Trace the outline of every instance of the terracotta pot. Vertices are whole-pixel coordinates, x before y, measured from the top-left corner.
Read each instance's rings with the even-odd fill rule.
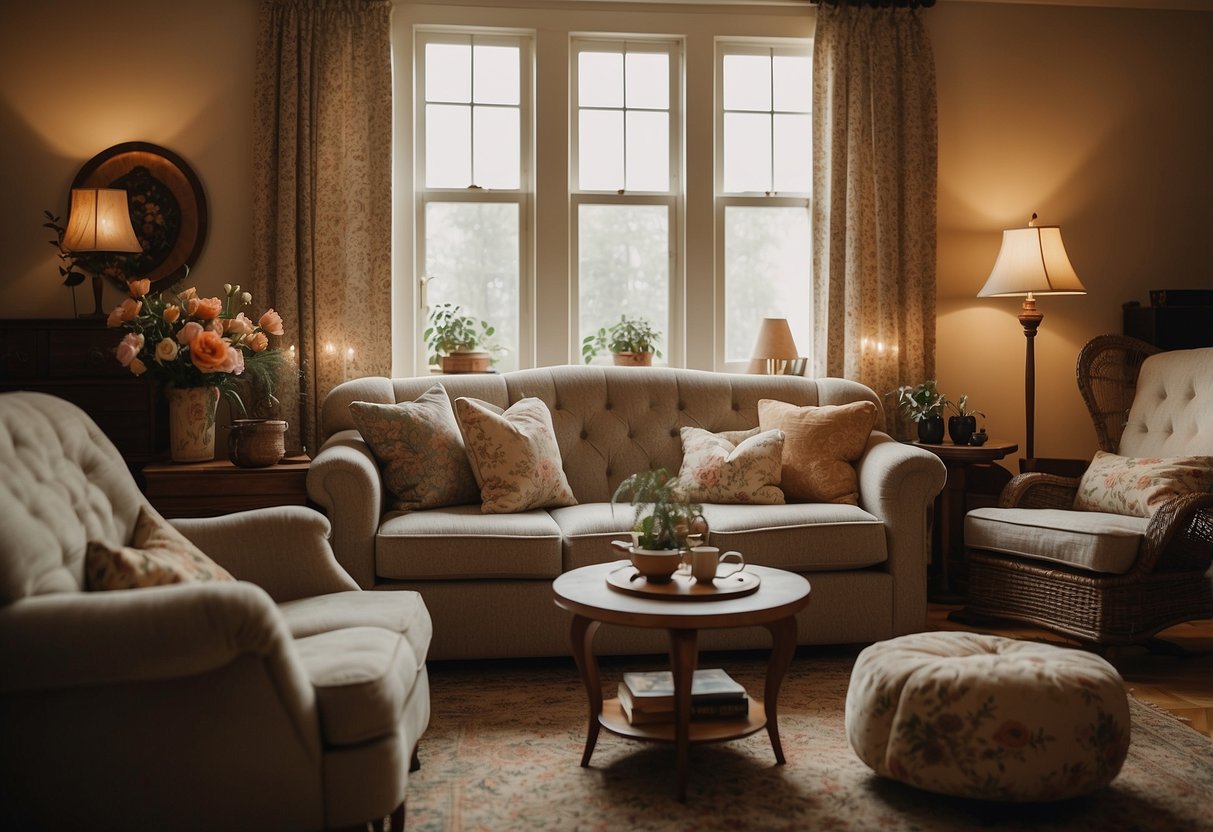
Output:
[[[629,552],[632,564],[648,581],[656,583],[668,582],[674,573],[682,563],[682,554],[680,550],[650,550],[631,547]]]
[[[442,357],[442,369],[444,373],[452,374],[471,373],[483,373],[488,371],[492,359],[488,352],[480,351],[457,351]]]
[[[173,462],[190,462],[209,461],[214,458],[215,436],[215,412],[220,393],[217,387],[206,386],[191,388],[168,388],[169,413],[170,455]]]
[[[254,419],[233,420],[231,431],[228,436],[228,456],[232,463],[238,466],[247,468],[264,467],[277,464],[285,456],[284,437],[289,423],[282,420]]]
[[[620,366],[651,366],[653,356],[652,352],[633,353],[631,352],[621,352],[619,353],[613,353],[614,364]]]

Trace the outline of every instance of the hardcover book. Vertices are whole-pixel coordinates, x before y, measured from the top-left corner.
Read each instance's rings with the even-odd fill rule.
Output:
[[[619,686],[621,701],[625,691],[637,709],[647,711],[672,710],[674,699],[673,679],[671,671],[652,671],[648,672],[628,672],[623,674],[623,680]],[[694,670],[692,686],[692,705],[711,702],[746,701],[746,690],[721,668]]]
[[[673,704],[661,705],[650,709],[647,703],[637,703],[628,691],[625,685],[620,683],[618,697],[621,709],[631,725],[674,722]],[[740,698],[708,700],[692,700],[690,717],[693,720],[738,718],[747,716],[749,712],[749,699],[744,695]]]

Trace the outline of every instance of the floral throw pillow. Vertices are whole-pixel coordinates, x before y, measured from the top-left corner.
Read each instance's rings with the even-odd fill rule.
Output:
[[[235,578],[196,547],[176,529],[153,515],[143,506],[136,522],[131,545],[114,548],[97,541],[88,541],[85,562],[85,577],[87,590],[111,590],[140,588],[179,583],[217,581],[234,582]]]
[[[455,400],[455,412],[482,499],[482,512],[487,514],[520,512],[536,508],[575,505],[576,501],[564,473],[550,413],[543,401],[537,398],[523,398],[504,411],[486,402],[462,397]]]
[[[1143,517],[1150,517],[1158,507],[1173,497],[1188,493],[1213,491],[1213,456],[1131,458],[1098,451],[1081,479],[1074,503],[1074,509]]]
[[[682,427],[681,432],[683,459],[678,480],[690,501],[717,503],[781,504],[786,501],[780,487],[784,435],[777,429],[751,435],[736,444],[727,437],[694,427]]]
[[[761,399],[758,404],[760,428],[764,431],[779,428],[785,435],[782,460],[782,488],[787,499],[792,501],[858,504],[858,478],[852,463],[862,455],[875,424],[878,413],[876,405],[868,400],[835,406],[798,406],[777,400]]]
[[[415,401],[389,405],[364,402],[352,402],[349,406],[352,418],[380,465],[386,486],[395,497],[394,508],[405,511],[474,503],[478,499],[479,491],[448,396],[441,385],[435,385]]]

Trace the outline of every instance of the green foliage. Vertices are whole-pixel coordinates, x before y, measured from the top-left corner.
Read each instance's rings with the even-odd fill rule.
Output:
[[[640,353],[651,352],[658,358],[662,357],[661,351],[656,347],[656,343],[661,337],[660,332],[656,330],[648,320],[642,317],[630,318],[626,315],[621,315],[620,321],[608,328],[601,328],[595,333],[584,337],[581,350],[584,361],[588,364],[605,349],[613,353]]]
[[[967,394],[962,394],[955,403],[949,402],[948,405],[960,416],[979,415],[984,418],[986,414],[980,410],[970,409],[967,404]]]
[[[676,477],[663,468],[635,473],[623,481],[612,496],[612,504],[628,498],[634,507],[633,529],[638,535],[637,543],[641,548],[657,550],[682,548],[696,521],[702,522],[702,506],[688,500]]]
[[[505,349],[491,340],[496,330],[488,322],[463,314],[462,306],[446,303],[433,306],[429,315],[429,325],[423,334],[429,353],[428,364],[438,365],[442,357],[456,351],[470,351],[483,350],[495,355]]]
[[[915,386],[907,385],[898,388],[892,393],[897,395],[897,403],[903,413],[917,423],[927,418],[942,417],[947,409],[954,410],[959,416],[978,415],[985,417],[986,414],[981,411],[969,408],[967,394],[963,394],[954,402],[937,390],[937,381],[929,380]]]

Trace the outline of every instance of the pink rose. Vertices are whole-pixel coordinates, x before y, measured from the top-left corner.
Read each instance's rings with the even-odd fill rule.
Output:
[[[242,311],[234,318],[225,321],[225,332],[230,335],[237,336],[243,336],[251,334],[254,330],[254,324]]]
[[[191,287],[186,289],[179,293],[180,300],[186,301],[197,296],[196,289],[193,287]]]
[[[117,360],[125,367],[129,367],[132,361],[136,358],[143,347],[145,340],[143,334],[133,333],[128,333],[121,341],[116,350]]]
[[[262,315],[259,321],[260,328],[273,335],[280,335],[284,334],[283,323],[279,314],[271,308]]]
[[[183,325],[181,329],[177,334],[176,338],[179,344],[187,345],[193,342],[203,331],[202,326],[195,321],[189,321]]]

